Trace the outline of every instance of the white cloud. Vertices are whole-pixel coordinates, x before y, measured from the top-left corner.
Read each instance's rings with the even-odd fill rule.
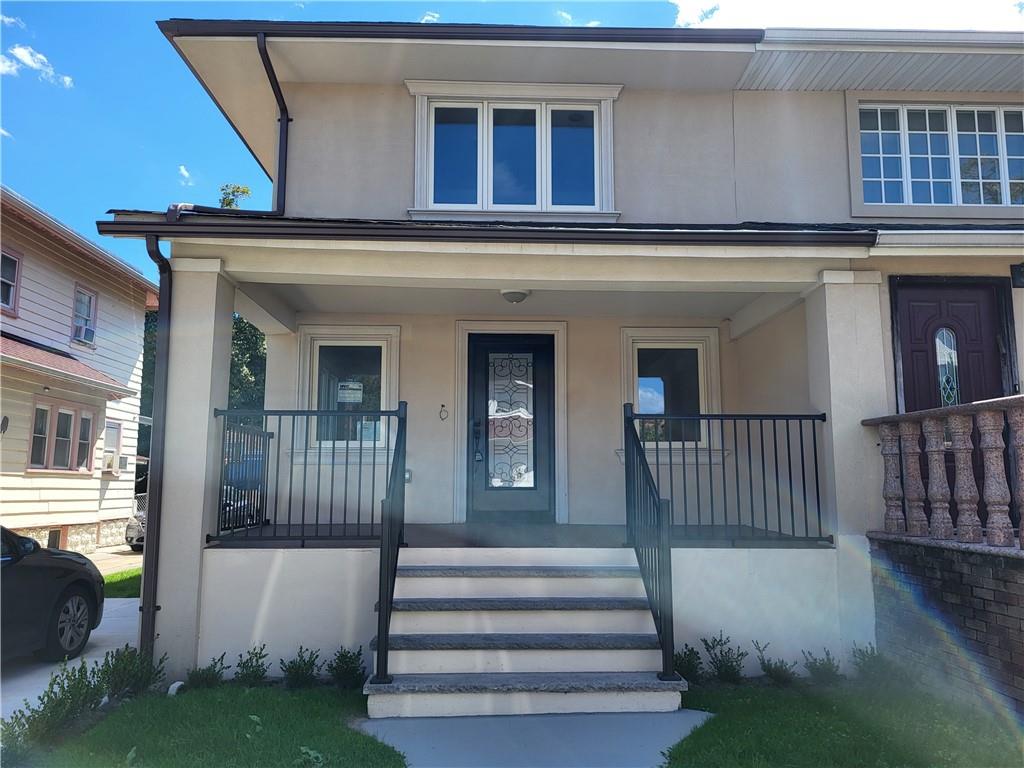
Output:
[[[566,25],[571,25],[573,22],[573,16],[569,13],[563,10],[556,10],[555,13],[561,24]]]
[[[805,0],[681,0],[670,0],[676,11],[676,26],[687,26],[749,28],[841,28],[1024,31],[1024,10],[1020,0],[973,0],[969,3],[937,3],[932,0],[860,0],[854,3],[824,2],[811,3]],[[701,14],[713,8],[720,1],[720,9],[711,17],[701,21]]]
[[[16,26],[22,29],[24,29],[26,25],[19,17],[15,17],[7,16],[1,13],[0,14],[0,22],[4,26]]]
[[[17,75],[21,65],[17,62],[2,54],[0,54],[0,75]]]
[[[419,23],[433,23],[438,22],[440,18],[440,13],[433,11],[428,11],[423,14],[423,16],[419,19]]]
[[[192,178],[191,174],[183,164],[178,166],[179,183],[183,186],[189,187],[194,185],[194,181]]]
[[[15,74],[19,68],[23,66],[39,73],[40,79],[69,88],[73,88],[73,80],[70,76],[58,74],[45,55],[26,45],[16,44],[7,51],[18,61],[12,62],[8,59],[0,64],[4,74]],[[8,71],[9,63],[14,63],[16,68],[12,71]]]
[[[13,139],[12,135],[7,131],[4,128],[0,127],[0,136],[7,138],[11,138]]]
[[[601,21],[597,20],[593,20],[586,22],[585,26],[588,27],[596,27],[601,25]]]

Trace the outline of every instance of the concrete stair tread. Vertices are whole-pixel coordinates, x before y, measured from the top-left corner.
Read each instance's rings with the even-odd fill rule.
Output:
[[[657,634],[625,633],[473,633],[440,634],[391,634],[390,639],[390,650],[395,651],[484,650],[650,650],[660,648]],[[376,650],[377,642],[376,636],[371,642],[371,650]]]
[[[390,684],[374,684],[368,680],[363,689],[365,695],[385,695],[419,693],[515,693],[530,692],[553,693],[626,692],[675,692],[687,690],[687,682],[681,679],[677,681],[661,681],[655,672],[578,672],[574,673],[485,673],[463,674],[395,674]]]
[[[393,603],[393,610],[397,612],[450,611],[613,611],[619,610],[630,611],[649,611],[648,601],[644,598],[598,597],[476,597],[474,598],[396,598]]]
[[[575,565],[558,566],[546,565],[535,566],[489,565],[398,565],[397,570],[397,578],[415,578],[462,577],[485,578],[528,578],[533,577],[556,578],[640,578],[640,569],[635,566],[597,566]]]

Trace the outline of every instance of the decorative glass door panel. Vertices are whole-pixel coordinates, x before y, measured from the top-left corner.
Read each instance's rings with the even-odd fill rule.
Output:
[[[470,334],[468,388],[469,400],[467,498],[468,518],[474,521],[550,521],[553,517],[554,382],[553,371],[553,338],[545,335],[495,334]]]

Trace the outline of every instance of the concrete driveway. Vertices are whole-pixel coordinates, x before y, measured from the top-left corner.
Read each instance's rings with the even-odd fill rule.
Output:
[[[100,625],[93,632],[82,656],[88,664],[102,659],[106,652],[123,646],[127,643],[134,646],[137,642],[139,623],[138,598],[107,598],[105,602],[104,615]],[[36,661],[32,656],[5,661],[0,675],[0,716],[7,718],[15,710],[23,706],[23,700],[27,698],[34,705],[38,696],[46,689],[52,673],[57,667],[57,663]]]

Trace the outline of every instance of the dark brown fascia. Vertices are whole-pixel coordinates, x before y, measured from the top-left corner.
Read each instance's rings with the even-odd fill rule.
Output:
[[[206,237],[249,239],[348,240],[378,240],[452,242],[504,242],[581,243],[635,245],[780,245],[803,246],[874,246],[877,240],[877,229],[835,230],[798,230],[698,229],[693,230],[544,228],[469,225],[445,226],[375,222],[312,222],[270,218],[241,220],[233,219],[204,219],[188,216],[177,221],[131,220],[97,221],[97,229],[101,235],[142,237],[148,235],[184,239]]]
[[[236,37],[253,36],[260,33],[275,37],[454,40],[507,41],[511,40],[657,43],[756,44],[764,40],[764,29],[716,29],[540,26],[478,24],[429,24],[398,22],[296,22],[253,20],[170,19],[157,22],[160,31],[170,40],[179,37],[221,36]]]

